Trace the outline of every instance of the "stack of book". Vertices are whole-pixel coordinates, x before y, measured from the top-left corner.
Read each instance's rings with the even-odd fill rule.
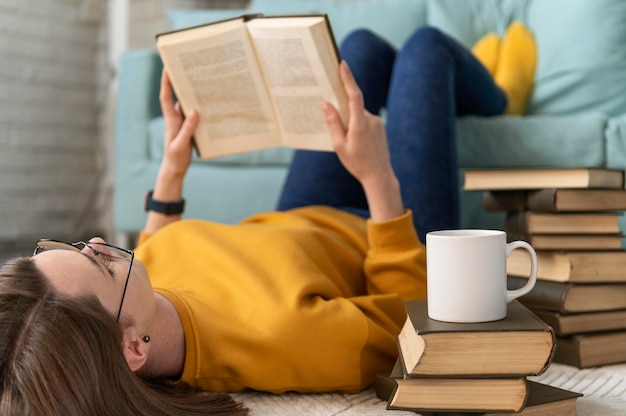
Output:
[[[538,258],[538,280],[534,289],[519,300],[553,328],[558,339],[554,361],[583,368],[616,363],[626,362],[626,238],[626,190],[624,186],[624,172],[619,170],[580,168],[559,169],[478,170],[466,171],[464,190],[483,190],[483,206],[488,211],[507,212],[504,227],[509,240],[524,239],[536,249]],[[521,287],[530,268],[530,260],[527,253],[515,250],[506,262],[510,288]]]
[[[531,381],[526,377],[543,373],[551,363],[555,344],[555,336],[551,327],[537,317],[517,300],[509,303],[506,319],[483,323],[449,323],[432,320],[428,317],[426,301],[416,300],[406,302],[407,320],[397,340],[399,357],[391,373],[378,375],[374,386],[378,398],[387,401],[387,409],[408,410],[426,415],[445,414],[449,415],[474,414],[496,415],[514,412],[525,415],[544,415],[549,414],[576,415],[576,400],[580,394]]]

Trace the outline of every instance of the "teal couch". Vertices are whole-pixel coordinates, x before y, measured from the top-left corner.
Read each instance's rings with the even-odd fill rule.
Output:
[[[492,31],[501,35],[512,21],[519,20],[528,26],[536,37],[539,57],[535,85],[525,116],[465,117],[457,120],[459,168],[562,166],[604,166],[626,169],[626,0],[252,0],[246,10],[171,10],[168,16],[174,29],[253,12],[270,14],[309,13],[327,12],[339,43],[351,29],[367,27],[383,35],[398,47],[418,27],[426,24],[439,27],[470,48],[482,35]],[[162,66],[155,49],[130,50],[121,57],[117,109],[114,209],[115,229],[122,233],[137,233],[146,219],[142,209],[145,191],[152,188],[162,153],[163,123],[158,101],[159,78]],[[255,212],[273,209],[282,185],[292,153],[291,149],[277,148],[204,162],[194,160],[185,182],[186,218],[203,218],[229,223],[234,223]],[[462,227],[502,228],[502,215],[483,213],[479,193],[461,192],[462,205]]]

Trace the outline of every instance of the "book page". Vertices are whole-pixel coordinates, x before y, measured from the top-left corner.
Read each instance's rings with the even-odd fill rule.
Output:
[[[195,109],[200,112],[200,122],[194,137],[199,154],[204,159],[280,145],[279,128],[274,118],[271,102],[259,71],[255,55],[242,19],[238,19],[158,36],[157,46],[171,79],[176,95],[184,110]]]
[[[322,100],[327,100],[340,110],[344,124],[347,124],[348,114],[347,100],[344,89],[339,77],[339,59],[324,16],[295,16],[293,17],[257,18],[247,23],[273,101],[285,144],[296,148],[332,151],[332,144],[321,106]]]

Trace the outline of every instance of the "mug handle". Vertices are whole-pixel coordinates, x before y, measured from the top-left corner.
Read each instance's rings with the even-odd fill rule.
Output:
[[[514,241],[506,245],[506,256],[508,257],[512,251],[519,248],[524,249],[529,253],[531,260],[531,271],[527,283],[522,287],[515,290],[507,290],[506,293],[507,294],[506,299],[507,303],[530,292],[535,285],[537,278],[537,257],[534,248],[528,243],[524,241]]]

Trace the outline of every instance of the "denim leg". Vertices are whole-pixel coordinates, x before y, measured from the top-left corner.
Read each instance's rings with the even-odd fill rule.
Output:
[[[487,116],[501,114],[506,105],[506,98],[486,70],[465,47],[435,28],[425,27],[417,30],[397,55],[392,47],[372,33],[362,30],[354,32],[344,42],[341,49],[342,58],[347,61],[363,93],[366,108],[376,115],[386,103],[387,111],[387,131],[392,165],[400,182],[405,206],[413,211],[415,227],[421,240],[425,242],[426,233],[433,230],[459,227],[459,190],[455,133],[457,116],[470,114]],[[296,151],[278,206],[279,210],[314,204],[323,204],[354,211],[365,212],[367,203],[361,186],[343,167],[334,153],[303,151]]]
[[[387,105],[387,129],[392,164],[400,182],[405,206],[413,210],[416,229],[420,238],[424,243],[426,233],[433,230],[459,227],[459,184],[458,179],[455,128],[457,115],[473,114],[488,116],[502,113],[506,105],[506,98],[486,70],[467,49],[435,28],[425,27],[417,30],[398,53],[393,71]]]
[[[280,211],[310,205],[325,205],[338,208],[350,207],[362,209],[367,209],[367,202],[360,183],[344,168],[335,153],[303,150],[297,150],[294,154],[279,200],[277,208]]]
[[[346,61],[363,95],[365,108],[371,113],[378,115],[382,107],[386,106],[390,82],[397,51],[387,42],[369,30],[359,29],[349,34],[343,42],[340,48],[341,58]]]
[[[368,218],[367,202],[361,185],[342,165],[335,153],[296,150],[278,204],[278,211],[302,206],[323,204],[342,209]],[[348,64],[363,93],[366,108],[375,115],[386,104],[388,87],[396,51],[380,38],[367,30],[357,30],[349,35],[342,44],[340,51],[341,56]]]

